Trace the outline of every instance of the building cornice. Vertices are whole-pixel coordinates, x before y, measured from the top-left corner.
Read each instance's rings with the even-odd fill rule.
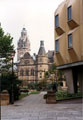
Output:
[[[79,61],[81,62],[70,63],[72,64],[67,64],[59,66],[57,66],[57,69],[64,69],[74,67],[78,66],[82,66],[83,65],[83,61]]]

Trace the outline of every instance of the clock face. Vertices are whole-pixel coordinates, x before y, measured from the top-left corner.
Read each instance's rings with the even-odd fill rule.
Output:
[[[26,66],[29,62],[29,60],[25,60],[24,63]]]

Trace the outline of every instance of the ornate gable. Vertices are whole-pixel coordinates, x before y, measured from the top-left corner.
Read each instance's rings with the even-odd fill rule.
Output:
[[[25,59],[31,59],[31,57],[29,53],[27,52],[26,52],[23,57]]]

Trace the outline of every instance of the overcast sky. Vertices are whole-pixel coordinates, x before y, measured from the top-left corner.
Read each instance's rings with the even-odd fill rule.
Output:
[[[22,28],[25,27],[27,29],[27,33],[31,44],[31,54],[35,52],[36,53],[37,53],[40,45],[40,40],[44,40],[45,42],[45,47],[46,51],[50,50],[54,50],[54,13],[59,4],[64,0],[0,0],[0,19],[1,25],[5,32],[6,33],[10,33],[13,38],[13,42],[15,46],[15,49],[17,49],[17,42],[19,39]],[[15,56],[15,60],[16,62],[16,58]]]

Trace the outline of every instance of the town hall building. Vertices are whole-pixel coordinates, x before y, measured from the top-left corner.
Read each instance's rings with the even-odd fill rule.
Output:
[[[17,71],[18,77],[21,81],[22,80],[23,87],[24,85],[25,87],[28,83],[33,82],[38,82],[44,79],[44,74],[54,62],[54,51],[48,51],[48,53],[46,53],[44,45],[44,41],[42,41],[44,40],[40,41],[40,45],[37,56],[35,53],[33,56],[31,56],[30,51],[30,42],[27,36],[27,30],[24,28],[23,27],[21,34],[21,36],[18,42],[17,53],[17,60],[18,62],[17,67]]]

